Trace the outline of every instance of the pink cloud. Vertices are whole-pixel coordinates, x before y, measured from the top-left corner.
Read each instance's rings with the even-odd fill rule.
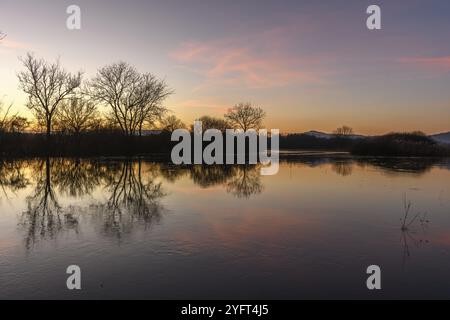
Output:
[[[170,53],[170,57],[186,68],[206,78],[204,85],[214,84],[253,88],[261,88],[276,87],[296,83],[321,83],[319,70],[312,70],[312,66],[317,66],[317,59],[301,57],[292,53],[289,49],[289,39],[292,33],[290,28],[277,28],[253,36],[228,38],[204,42],[192,41],[181,44],[174,52]]]
[[[409,63],[421,66],[427,66],[445,68],[450,68],[450,56],[442,56],[440,57],[405,57],[400,59],[400,62],[407,63]]]
[[[13,49],[22,49],[27,48],[27,45],[23,43],[16,41],[10,39],[7,35],[4,39],[0,40],[0,48]]]

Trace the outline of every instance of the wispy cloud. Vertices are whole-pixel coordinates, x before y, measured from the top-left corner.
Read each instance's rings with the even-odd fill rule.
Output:
[[[222,109],[226,107],[226,106],[220,103],[213,99],[209,99],[207,98],[205,99],[192,99],[183,101],[177,104],[177,105],[182,107],[197,108],[205,108],[218,109]]]
[[[404,57],[399,59],[400,62],[404,63],[408,63],[420,66],[425,66],[441,68],[450,68],[450,56],[441,56],[439,57]]]
[[[9,49],[22,49],[27,48],[27,45],[24,43],[12,40],[11,38],[6,35],[1,41],[0,39],[0,48]]]
[[[303,57],[290,51],[289,44],[291,33],[288,28],[278,28],[255,35],[228,38],[211,41],[191,41],[183,43],[174,51],[170,53],[170,57],[179,63],[183,67],[205,77],[204,85],[217,84],[231,86],[254,88],[265,88],[282,86],[294,83],[317,83],[321,82],[320,71],[311,69],[316,63],[313,58]]]

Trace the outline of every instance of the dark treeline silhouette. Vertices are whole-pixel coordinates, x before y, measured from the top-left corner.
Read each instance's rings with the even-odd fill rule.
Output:
[[[18,74],[19,86],[28,98],[26,106],[33,115],[33,121],[14,112],[12,105],[6,106],[0,101],[0,157],[69,156],[126,156],[162,154],[167,158],[175,143],[169,138],[174,130],[184,128],[194,129],[185,124],[168,110],[164,105],[166,99],[175,92],[162,80],[150,73],[142,73],[132,66],[122,61],[101,67],[91,79],[85,79],[82,72],[71,73],[62,66],[59,60],[52,62],[37,58],[29,52],[25,57],[20,58],[23,68]],[[325,137],[312,134],[289,134],[280,137],[280,149],[306,149],[347,151],[357,155],[386,156],[449,156],[450,152],[448,147],[438,144],[420,132],[408,133],[394,133],[379,137],[365,137],[354,135],[351,127],[344,125]],[[216,129],[223,133],[226,129],[257,130],[261,128],[266,114],[264,110],[249,103],[239,103],[232,107],[220,118],[206,115],[198,118],[203,124],[203,130]]]
[[[167,159],[173,144],[170,140],[170,133],[166,132],[141,137],[135,136],[125,136],[120,131],[112,130],[86,132],[76,136],[72,135],[56,134],[52,135],[51,141],[48,141],[44,134],[19,133],[9,133],[1,135],[0,142],[0,156],[5,157],[25,157],[48,156],[56,157],[99,156],[124,156],[165,153]]]
[[[105,156],[133,156],[144,155],[153,156],[159,159],[170,160],[170,155],[173,147],[179,143],[178,141],[171,141],[171,132],[167,131],[163,131],[145,136],[127,136],[116,130],[106,131],[85,132],[76,136],[72,135],[54,134],[49,142],[44,134],[16,133],[9,133],[0,135],[0,157],[8,158],[21,157],[39,157],[43,156],[60,157],[82,157]],[[227,153],[234,152],[226,149],[226,138],[224,133],[222,133],[223,140],[222,159],[225,164]],[[250,157],[249,150],[249,138],[245,138],[245,157],[247,163]],[[194,139],[192,131],[190,137],[191,150],[194,150]],[[237,160],[237,143],[235,143],[234,150],[235,164]],[[267,140],[267,149],[270,150],[271,146],[270,136]],[[203,151],[211,142],[202,142]],[[194,153],[191,151],[191,164],[194,160]],[[255,142],[259,143],[258,137],[257,136]],[[261,149],[257,146],[257,151]]]
[[[127,136],[116,130],[103,130],[82,133],[78,135],[54,134],[51,141],[47,140],[45,134],[17,133],[0,133],[0,156],[4,158],[46,156],[60,157],[95,156],[124,156],[147,155],[169,160],[172,149],[178,142],[171,141],[171,132],[165,130],[144,136]],[[439,143],[422,134],[408,133],[395,133],[382,136],[356,139],[338,136],[325,139],[303,134],[292,134],[280,136],[280,150],[322,150],[350,152],[355,155],[366,156],[406,156],[435,157],[450,156],[450,147]],[[223,153],[224,163],[226,154],[225,134],[223,135],[224,146]],[[248,161],[248,137],[246,143],[246,158]],[[203,142],[204,149],[210,142]],[[191,148],[194,140],[191,133]],[[268,142],[268,150],[271,144],[269,137]]]
[[[18,74],[19,86],[28,98],[26,106],[33,116],[33,122],[13,111],[12,105],[5,108],[0,100],[0,156],[7,157],[28,156],[98,156],[135,155],[155,153],[166,153],[171,150],[170,133],[175,130],[188,127],[164,106],[165,100],[175,92],[162,80],[150,73],[142,73],[127,63],[122,61],[101,67],[91,79],[85,79],[82,72],[71,73],[62,66],[59,60],[52,62],[37,58],[34,54],[28,53],[25,57],[20,58],[23,68]],[[225,128],[246,130],[260,128],[265,115],[263,110],[248,103],[239,103],[227,111],[222,119],[203,115],[200,119],[205,121],[206,128],[215,128],[221,131]]]
[[[372,137],[352,136],[352,129],[345,126],[336,130],[334,134],[330,135],[326,138],[305,134],[291,134],[280,137],[280,148],[289,150],[302,149],[340,151],[344,151],[349,152],[354,155],[368,156],[425,157],[446,157],[450,156],[450,147],[435,141],[421,132],[401,133],[390,133],[385,135]]]
[[[368,156],[405,156],[428,157],[433,157],[450,156],[450,147],[445,145],[440,144],[424,134],[420,132],[413,132],[411,133],[392,133],[377,137],[370,137],[357,142],[352,149],[352,154]]]
[[[349,151],[355,146],[356,142],[355,140],[348,137],[339,135],[335,135],[329,138],[322,138],[309,135],[305,134],[289,134],[280,137],[280,148],[285,150],[306,149],[328,150]]]

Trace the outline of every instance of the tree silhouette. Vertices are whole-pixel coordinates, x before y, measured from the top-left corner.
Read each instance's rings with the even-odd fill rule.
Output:
[[[29,127],[30,123],[27,118],[19,116],[15,116],[10,122],[9,127],[10,132],[15,133],[19,133],[23,132]]]
[[[227,121],[223,119],[209,116],[203,116],[196,120],[203,122],[202,123],[202,127],[204,131],[208,130],[209,129],[216,129],[222,131],[223,133],[226,129],[231,128],[231,124]],[[192,130],[190,131],[193,131],[193,127]]]
[[[99,117],[96,104],[81,97],[74,97],[61,103],[60,107],[56,114],[56,125],[60,131],[76,134],[77,136],[91,128],[93,128],[99,120]]]
[[[67,98],[74,94],[76,89],[81,85],[82,73],[72,74],[63,69],[58,60],[52,64],[42,59],[35,58],[33,54],[29,53],[21,61],[26,70],[19,72],[18,77],[21,89],[28,95],[28,101],[27,106],[34,114],[39,124],[43,125],[46,129],[47,139],[49,139],[51,134],[54,117],[63,101]]]
[[[11,114],[12,104],[5,108],[4,105],[2,101],[0,101],[0,133],[11,131],[13,127],[13,125],[18,118],[18,114]]]
[[[151,122],[159,118],[164,114],[166,110],[161,104],[173,91],[168,88],[164,81],[158,79],[150,73],[140,74],[135,68],[124,62],[119,62],[102,68],[98,70],[97,74],[90,83],[89,93],[92,98],[99,102],[107,105],[110,109],[109,119],[115,123],[122,131],[126,135],[131,136],[137,133],[141,136],[143,127],[145,122]]]
[[[353,129],[351,127],[347,126],[344,125],[344,126],[337,128],[334,132],[335,135],[340,136],[348,136],[353,134]]]
[[[161,120],[161,129],[168,132],[172,132],[178,129],[185,129],[186,127],[186,125],[179,119],[174,115],[171,115]]]
[[[241,129],[244,131],[251,129],[259,130],[262,125],[262,122],[266,115],[266,114],[261,108],[252,106],[250,103],[240,103],[229,109],[227,113],[224,116],[227,121],[236,129]]]

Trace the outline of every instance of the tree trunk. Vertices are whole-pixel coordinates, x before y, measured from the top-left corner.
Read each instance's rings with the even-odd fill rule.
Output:
[[[47,140],[51,139],[50,138],[51,132],[51,121],[48,121],[47,123],[46,134]]]

